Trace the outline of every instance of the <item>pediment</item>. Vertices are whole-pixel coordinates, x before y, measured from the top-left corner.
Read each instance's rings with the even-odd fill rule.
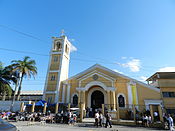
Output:
[[[89,78],[93,78],[93,74],[94,76],[95,74],[99,76],[104,78],[105,80],[103,81],[109,81],[114,84],[114,81],[118,80],[119,79],[124,79],[128,81],[129,83],[130,81],[138,84],[151,89],[155,90],[159,92],[160,90],[155,88],[155,87],[148,85],[142,82],[135,79],[129,77],[117,72],[105,67],[98,64],[96,64],[87,69],[81,72],[76,75],[71,77],[68,79],[62,82],[72,81],[76,81],[75,83],[79,82],[78,83],[80,84],[76,86],[82,87],[81,86],[81,85],[79,81],[87,80]],[[112,80],[113,82],[111,82]],[[85,83],[87,83],[86,81]],[[92,79],[91,80],[92,82]]]
[[[113,79],[113,80],[117,78],[118,77],[124,78],[126,79],[130,79],[130,78],[124,75],[114,71],[98,64],[96,64],[87,69],[81,72],[74,76],[69,78],[68,80],[75,79],[81,79],[87,75],[89,75],[95,72],[96,73],[98,73],[108,77],[109,79]]]
[[[77,80],[79,83],[79,87],[83,87],[88,83],[92,82],[93,81],[99,81],[103,83],[107,86],[109,87],[113,87],[114,86],[115,78],[113,78],[108,75],[101,72],[97,70],[95,70],[90,72],[86,74],[85,74],[77,79]]]

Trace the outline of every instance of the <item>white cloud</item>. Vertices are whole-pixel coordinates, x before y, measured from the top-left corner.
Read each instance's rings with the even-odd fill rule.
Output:
[[[160,68],[157,72],[175,72],[175,67],[162,67],[164,68]]]
[[[76,40],[74,39],[69,39],[70,42],[74,42]]]
[[[120,73],[120,74],[124,74],[124,73],[117,70],[118,69],[113,69],[114,71]]]
[[[126,59],[128,58],[124,56],[122,57],[120,58],[122,59]]]
[[[139,78],[140,81],[145,82],[147,78],[148,77],[142,76]]]
[[[128,67],[129,68],[131,72],[136,72],[140,71],[141,63],[139,59],[132,59],[126,63],[122,64],[121,65],[121,66],[126,67]]]
[[[70,51],[71,52],[77,51],[77,48],[71,44]]]

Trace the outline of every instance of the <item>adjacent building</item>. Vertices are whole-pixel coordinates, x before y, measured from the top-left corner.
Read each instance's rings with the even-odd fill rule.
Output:
[[[160,89],[160,93],[162,102],[163,102],[164,108],[166,112],[171,114],[173,113],[174,115],[175,111],[175,72],[156,72],[156,73],[152,75],[152,76],[147,79],[148,85],[153,86],[158,89]]]
[[[38,101],[42,100],[43,95],[43,91],[39,90],[33,91],[35,90],[29,90],[27,91],[21,91],[20,98],[21,101]]]

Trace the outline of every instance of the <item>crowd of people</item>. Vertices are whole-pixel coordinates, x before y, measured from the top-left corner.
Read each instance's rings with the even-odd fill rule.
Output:
[[[139,125],[140,124],[140,120],[142,125],[142,126],[149,127],[151,127],[151,124],[154,124],[154,122],[160,121],[158,112],[155,111],[153,114],[153,118],[151,117],[150,112],[149,112],[142,114],[141,112],[140,116],[137,112],[136,115],[136,125]],[[172,116],[169,114],[164,113],[163,116],[164,128],[166,129],[170,129],[170,131],[175,131],[174,126],[174,122]]]
[[[174,122],[172,117],[169,113],[168,116],[165,112],[163,115],[165,126],[165,128],[167,128],[171,131],[175,131],[174,126]]]
[[[139,125],[140,123],[139,123],[141,119],[141,124],[144,126],[146,127],[150,127],[150,126],[152,122],[152,118],[150,114],[141,114],[141,118],[139,118],[139,114],[137,112],[136,115],[136,124]]]
[[[108,112],[107,111],[105,116],[104,117],[101,111],[97,111],[95,114],[95,126],[98,127],[98,126],[107,128],[109,126],[111,129],[112,127],[112,123],[111,122],[112,118],[110,113]]]
[[[35,113],[27,112],[12,112],[8,111],[10,112],[0,112],[0,118],[10,121],[12,120],[15,121],[36,121],[40,122],[41,121],[45,121],[45,123],[62,123],[72,125],[70,124],[75,124],[77,120],[77,115],[71,111],[61,111],[61,113],[53,114],[49,111],[48,111],[44,114],[40,112],[33,112]]]
[[[32,113],[28,112],[9,112],[11,111],[5,112],[0,112],[0,118],[8,120],[21,121],[36,121],[41,122],[39,121],[44,121],[47,123],[62,123],[66,124],[73,125],[77,122],[77,117],[79,117],[79,114],[76,114],[75,112],[67,110],[65,111],[62,110],[60,113],[54,114],[53,114],[49,111],[48,111],[44,114],[40,112],[36,112]],[[111,120],[112,120],[111,114],[107,111],[105,111],[105,115],[104,116],[100,110],[99,111],[95,110],[94,112],[89,110],[86,110],[86,117],[95,117],[95,121],[94,125],[97,127],[103,127],[107,128],[108,127],[112,128],[112,124]],[[154,122],[159,121],[159,114],[156,112],[153,113],[153,118],[151,117],[150,112],[147,112],[143,114],[141,113],[140,115],[137,111],[135,116],[136,124],[137,125],[142,124],[142,126],[149,127],[151,127]],[[171,131],[175,130],[174,127],[174,122],[172,116],[169,114],[165,114],[164,112],[163,116],[165,129],[170,129],[170,131]]]

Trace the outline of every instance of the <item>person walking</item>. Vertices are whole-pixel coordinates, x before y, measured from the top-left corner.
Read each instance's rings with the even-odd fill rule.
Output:
[[[112,121],[111,116],[109,112],[106,112],[106,122],[105,127],[106,129],[108,127],[108,123],[111,129],[112,128],[111,121],[111,119]]]
[[[168,120],[167,118],[169,125],[169,127],[170,131],[175,131],[174,126],[173,120],[170,114],[168,116]]]

